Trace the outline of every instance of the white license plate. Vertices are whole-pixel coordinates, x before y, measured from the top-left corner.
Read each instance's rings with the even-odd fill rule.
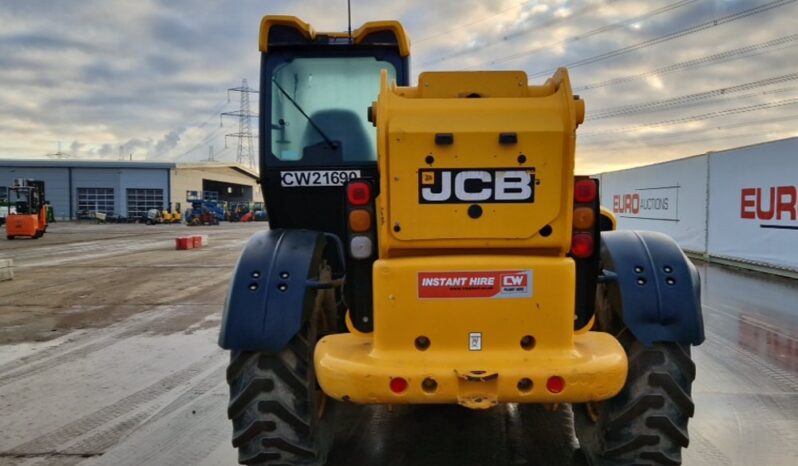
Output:
[[[317,171],[284,171],[280,173],[282,187],[294,187],[315,186],[319,187],[328,186],[342,186],[351,179],[358,178],[361,176],[359,170],[319,170]]]

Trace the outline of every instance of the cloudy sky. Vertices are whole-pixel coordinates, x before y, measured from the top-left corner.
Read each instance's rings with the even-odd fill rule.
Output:
[[[568,65],[576,91],[587,101],[588,121],[578,130],[577,171],[589,173],[667,160],[727,148],[798,135],[798,1],[794,0],[436,0],[352,0],[354,27],[367,20],[396,18],[403,22],[411,38],[412,76],[426,70],[489,69],[522,69],[530,75],[532,83],[542,83],[556,66]],[[138,160],[195,161],[207,158],[212,145],[217,160],[235,160],[234,139],[225,150],[224,134],[237,131],[236,119],[227,119],[221,128],[218,113],[238,110],[237,94],[228,104],[226,88],[240,86],[242,78],[258,83],[257,37],[260,17],[265,14],[293,14],[322,30],[346,30],[346,0],[134,0],[1,0],[0,13],[0,158],[44,157],[59,150],[73,157],[118,159],[120,150]]]

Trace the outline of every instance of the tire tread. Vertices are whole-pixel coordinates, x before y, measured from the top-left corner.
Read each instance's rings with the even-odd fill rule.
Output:
[[[689,348],[676,343],[658,343],[645,347],[627,332],[621,341],[626,349],[629,362],[629,371],[626,384],[620,393],[613,398],[602,403],[600,417],[597,423],[590,420],[583,406],[574,406],[576,426],[582,449],[593,466],[627,465],[647,465],[676,466],[681,464],[681,449],[689,445],[687,426],[689,418],[694,415],[695,407],[690,392],[696,369],[689,352]]]
[[[303,465],[314,466],[323,464],[328,446],[323,439],[318,425],[314,426],[315,411],[307,408],[313,388],[305,379],[312,363],[312,347],[297,334],[282,352],[274,354],[246,352],[233,352],[226,374],[230,390],[230,400],[228,406],[228,416],[233,422],[232,444],[239,452],[239,464],[264,466],[293,465]]]

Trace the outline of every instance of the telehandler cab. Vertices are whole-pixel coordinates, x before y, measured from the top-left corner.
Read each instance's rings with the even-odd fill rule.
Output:
[[[13,209],[7,216],[5,227],[7,240],[12,240],[16,238],[25,236],[35,239],[42,237],[46,231],[47,225],[47,206],[44,196],[44,182],[30,179],[15,179],[13,185],[8,188],[8,199]]]
[[[409,43],[399,22],[369,22],[351,34],[319,33],[296,17],[266,16],[261,23],[260,165],[272,229],[253,234],[238,261],[226,300],[219,345],[232,351],[228,372],[233,439],[241,464],[276,465],[324,465],[333,437],[331,422],[336,400],[351,403],[410,404],[457,403],[470,409],[487,409],[499,403],[572,403],[580,446],[592,464],[679,464],[694,406],[689,393],[695,372],[689,348],[704,339],[697,271],[672,239],[650,232],[614,231],[614,216],[599,207],[598,180],[574,175],[575,130],[584,118],[584,102],[572,93],[567,71],[562,69],[542,85],[529,86],[525,72],[422,72],[415,87],[408,87]]]

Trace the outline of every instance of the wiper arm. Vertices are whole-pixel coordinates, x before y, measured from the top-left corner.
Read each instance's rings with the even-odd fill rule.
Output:
[[[319,133],[324,140],[333,150],[337,149],[337,144],[334,143],[313,120],[289,94],[281,87],[277,81],[273,77],[272,82],[277,88],[293,105],[308,121],[313,128]]]

